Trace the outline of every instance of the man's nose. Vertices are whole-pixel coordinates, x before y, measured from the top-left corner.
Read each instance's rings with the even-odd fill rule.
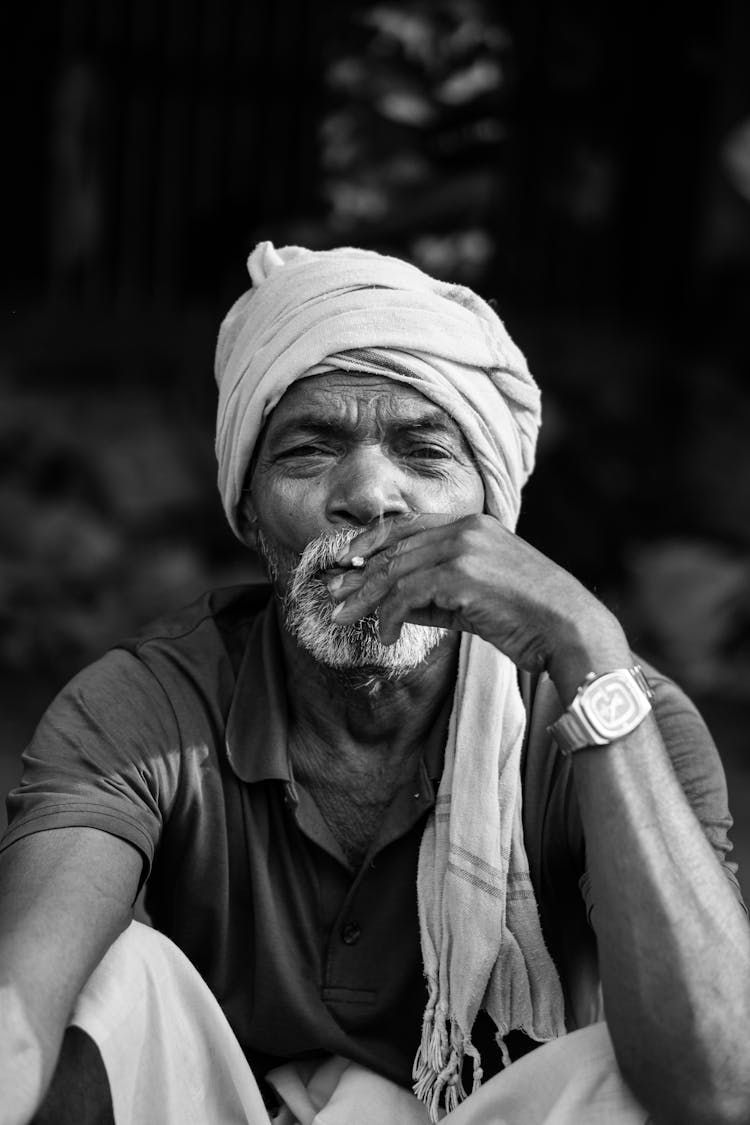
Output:
[[[331,480],[326,514],[329,522],[335,525],[347,525],[364,526],[379,518],[404,514],[411,510],[403,491],[403,474],[378,446],[366,446],[353,451],[341,460]]]

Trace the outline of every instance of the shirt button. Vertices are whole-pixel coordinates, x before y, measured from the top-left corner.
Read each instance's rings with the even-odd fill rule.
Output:
[[[361,927],[356,921],[350,921],[343,926],[341,933],[342,939],[346,945],[351,945],[357,943],[361,935]]]

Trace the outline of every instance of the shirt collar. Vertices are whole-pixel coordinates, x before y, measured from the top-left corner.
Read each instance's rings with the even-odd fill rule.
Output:
[[[236,679],[234,694],[226,724],[226,747],[228,760],[235,774],[243,781],[254,782],[271,779],[292,781],[287,750],[287,717],[288,711],[284,664],[276,612],[275,598],[271,597],[268,604],[255,620],[250,629]]]

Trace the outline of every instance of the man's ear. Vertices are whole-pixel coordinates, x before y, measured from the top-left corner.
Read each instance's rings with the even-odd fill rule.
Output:
[[[242,538],[246,545],[254,551],[258,551],[258,537],[257,518],[249,490],[243,490],[237,512],[237,522]]]

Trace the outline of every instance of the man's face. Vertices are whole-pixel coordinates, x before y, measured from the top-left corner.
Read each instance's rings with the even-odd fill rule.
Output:
[[[255,519],[261,548],[278,595],[285,601],[285,622],[300,643],[318,659],[338,667],[381,667],[396,673],[419,662],[441,637],[440,631],[405,625],[401,640],[390,648],[380,645],[374,620],[341,629],[329,622],[333,605],[319,572],[332,565],[336,551],[358,531],[377,519],[411,513],[444,513],[447,519],[484,510],[484,488],[468,445],[457,425],[445,412],[414,389],[381,376],[354,375],[341,372],[318,375],[296,382],[284,395],[267,422],[259,444],[249,489],[244,498],[244,515]],[[409,652],[397,652],[404,641],[408,641]]]

